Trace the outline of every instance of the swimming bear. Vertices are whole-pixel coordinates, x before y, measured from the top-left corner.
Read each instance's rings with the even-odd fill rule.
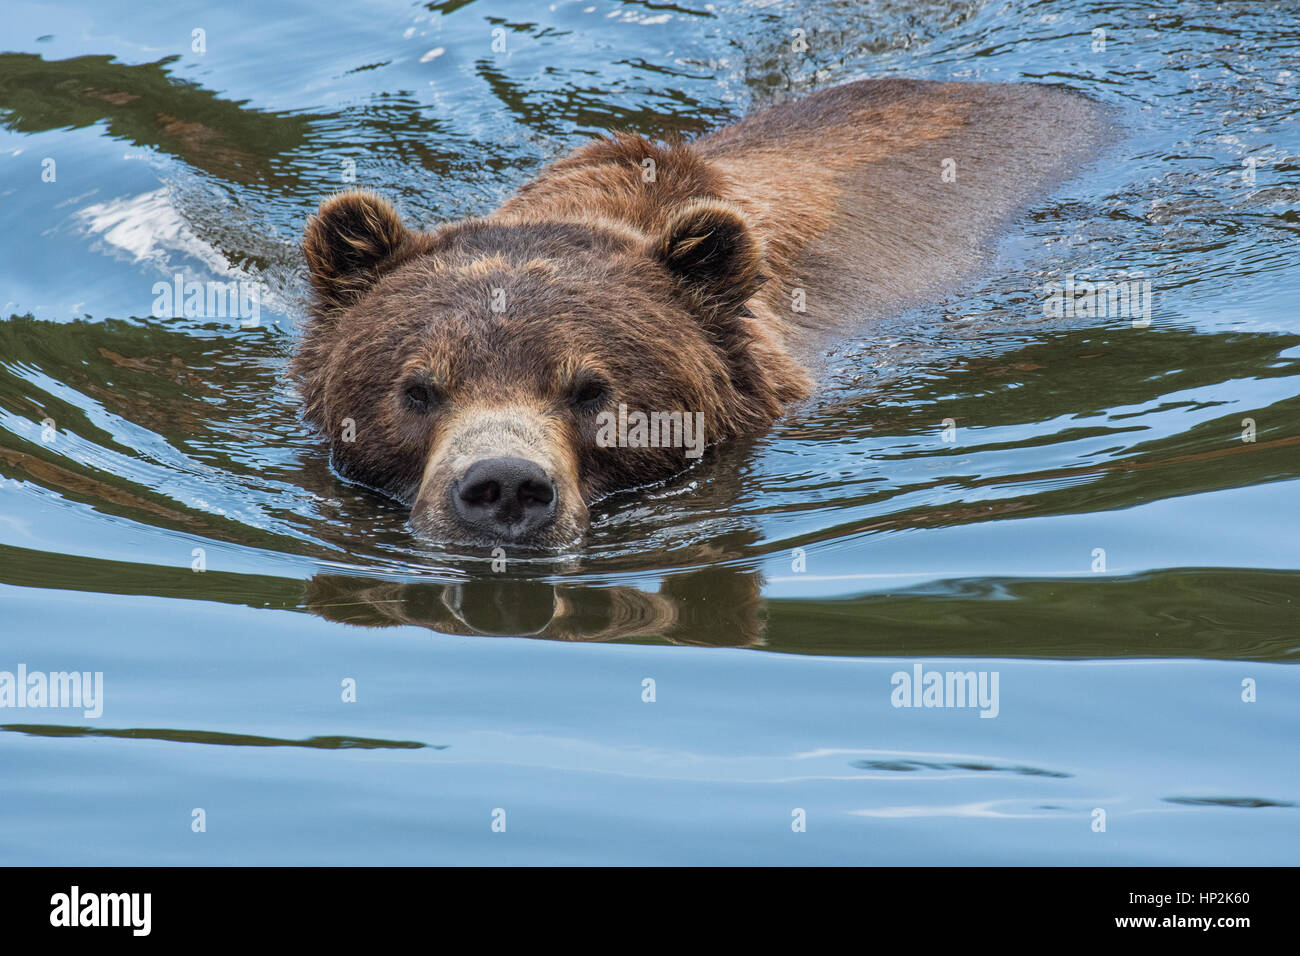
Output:
[[[831,330],[870,328],[869,320],[930,299],[972,274],[988,256],[999,225],[1073,170],[1105,132],[1098,107],[1081,96],[1037,85],[885,80],[851,82],[767,109],[691,142],[657,143],[626,133],[595,140],[547,166],[494,213],[424,231],[407,229],[390,203],[371,193],[351,190],[326,200],[307,226],[304,247],[313,293],[309,323],[292,363],[307,420],[328,437],[338,473],[410,504],[412,527],[432,540],[469,545],[559,549],[581,540],[592,502],[608,494],[658,483],[686,469],[708,445],[767,430],[788,407],[813,392],[807,345]]]

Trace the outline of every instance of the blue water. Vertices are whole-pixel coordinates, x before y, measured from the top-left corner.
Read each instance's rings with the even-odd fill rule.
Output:
[[[0,670],[103,672],[103,715],[72,708],[0,708],[0,861],[11,863],[720,863],[1295,864],[1300,856],[1298,605],[1300,601],[1300,253],[1299,12],[1284,3],[588,3],[170,4],[163,13],[100,3],[10,4],[0,57],[0,509]],[[1110,106],[1118,129],[1094,163],[1012,223],[991,270],[948,298],[892,318],[836,346],[817,399],[753,444],[717,451],[673,484],[600,505],[583,548],[502,573],[414,538],[401,508],[332,475],[323,446],[300,422],[285,366],[305,310],[298,235],[320,198],[347,185],[344,162],[420,224],[488,211],[550,159],[606,128],[692,135],[784,98],[859,77],[1057,82]],[[1151,279],[1153,321],[1044,317],[1043,282],[1068,274]],[[256,329],[225,318],[152,318],[153,284],[185,278],[258,281],[266,291]],[[998,673],[998,711],[892,706],[893,674],[924,670]],[[940,421],[957,420],[957,442],[941,441]],[[806,31],[808,53],[790,50],[793,29]]]

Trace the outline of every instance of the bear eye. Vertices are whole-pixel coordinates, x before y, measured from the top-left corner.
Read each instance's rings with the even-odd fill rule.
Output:
[[[437,389],[427,383],[417,381],[408,383],[403,390],[403,403],[409,409],[418,413],[426,414],[434,410],[439,401],[439,395]]]
[[[605,381],[597,377],[585,377],[578,380],[573,387],[570,400],[573,406],[581,410],[591,409],[603,403],[608,397],[610,393],[609,387]]]

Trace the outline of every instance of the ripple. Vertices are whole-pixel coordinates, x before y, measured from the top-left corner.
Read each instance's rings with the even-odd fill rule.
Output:
[[[1166,802],[1191,806],[1216,806],[1236,808],[1289,808],[1298,806],[1295,802],[1251,797],[1208,796],[1204,797],[1179,796],[1161,798]]]
[[[123,729],[106,729],[58,725],[2,724],[0,731],[50,738],[109,738],[139,740],[155,740],[171,742],[242,747],[294,747],[331,750],[350,749],[448,749],[444,746],[432,745],[414,741],[397,741],[345,736],[316,736],[301,740],[292,740],[273,737],[198,730],[156,729],[127,728]]]

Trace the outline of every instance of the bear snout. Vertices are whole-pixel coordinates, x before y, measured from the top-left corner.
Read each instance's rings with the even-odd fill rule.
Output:
[[[497,457],[474,461],[449,488],[451,509],[460,523],[477,537],[507,541],[528,540],[547,528],[555,520],[558,496],[555,483],[537,462],[517,457]]]
[[[413,495],[411,525],[418,535],[430,541],[476,547],[508,545],[524,550],[557,550],[578,543],[589,524],[589,512],[583,495],[573,434],[544,409],[520,403],[465,403],[444,425],[430,449],[418,490]]]

